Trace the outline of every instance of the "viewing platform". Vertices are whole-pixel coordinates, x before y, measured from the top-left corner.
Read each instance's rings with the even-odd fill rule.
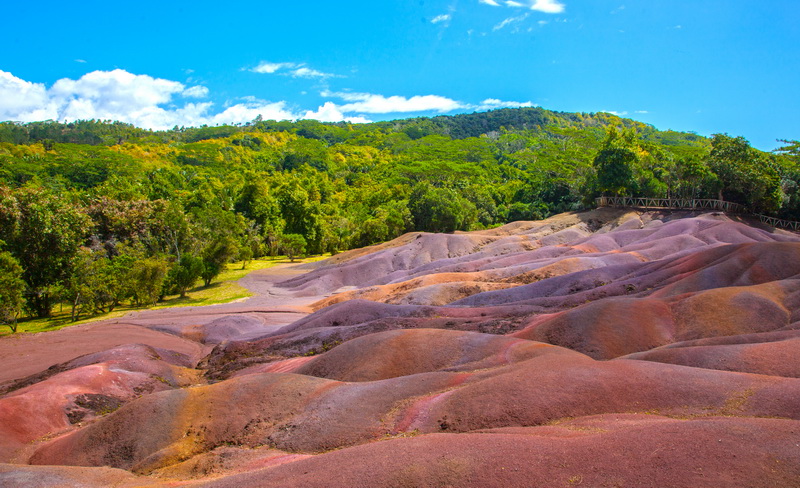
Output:
[[[800,221],[790,221],[751,212],[748,208],[743,205],[722,200],[712,199],[666,198],[620,197],[601,196],[596,199],[597,207],[634,208],[639,208],[647,210],[707,210],[758,217],[762,223],[775,227],[800,232]]]

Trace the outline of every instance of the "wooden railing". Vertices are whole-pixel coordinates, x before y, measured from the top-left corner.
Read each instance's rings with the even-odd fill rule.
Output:
[[[711,199],[663,198],[623,197],[608,197],[604,196],[596,199],[597,207],[628,207],[650,209],[695,210],[715,210],[729,213],[751,215],[759,218],[761,222],[771,226],[792,230],[796,232],[800,231],[800,222],[780,219],[760,214],[755,214],[751,212],[743,205],[727,201]]]
[[[778,227],[792,230],[796,232],[800,232],[800,222],[796,221],[790,221],[767,216],[758,214],[757,216],[760,218],[761,222],[774,227]]]

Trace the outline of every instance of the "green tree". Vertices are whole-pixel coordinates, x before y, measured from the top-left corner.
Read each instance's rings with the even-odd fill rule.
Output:
[[[290,258],[290,262],[294,262],[295,258],[304,254],[305,254],[307,244],[305,239],[302,235],[296,234],[285,234],[280,237],[280,247],[286,255]]]
[[[24,187],[15,191],[0,187],[0,238],[6,241],[9,251],[20,263],[23,268],[23,278],[27,286],[26,295],[28,305],[38,317],[49,317],[52,303],[51,289],[69,277],[73,260],[89,229],[89,219],[77,206],[70,203],[68,199],[39,188]]]
[[[638,160],[637,154],[633,146],[633,134],[629,132],[618,133],[614,128],[612,128],[593,162],[596,173],[598,190],[605,194],[620,195],[629,194],[635,189],[634,166]]]
[[[166,260],[153,257],[136,261],[131,271],[131,277],[132,297],[134,305],[139,306],[155,306],[161,295],[168,269],[168,264]]]
[[[181,298],[186,297],[187,290],[192,287],[201,275],[203,271],[203,263],[202,259],[191,254],[184,253],[176,264],[175,263],[169,271],[165,283],[167,288],[179,293]]]
[[[18,261],[8,252],[4,251],[0,253],[0,322],[9,326],[14,334],[17,330],[17,319],[21,311],[24,302],[23,295],[25,288],[25,284],[22,279],[23,271]]]
[[[462,196],[452,188],[436,188],[425,181],[414,186],[409,199],[409,208],[414,220],[415,229],[432,232],[452,232],[456,230],[468,230],[476,220],[478,212],[474,204]]]
[[[204,282],[204,286],[209,286],[212,280],[222,272],[229,261],[238,254],[239,250],[238,243],[232,238],[228,236],[224,236],[221,238],[217,239],[204,249],[201,257],[203,266],[200,275]]]
[[[306,164],[320,171],[327,171],[330,161],[330,157],[326,145],[321,141],[314,139],[307,139],[302,137],[289,142],[285,147],[282,164],[282,169],[288,171],[297,169]]]
[[[704,188],[710,188],[716,186],[714,181],[716,178],[702,159],[695,157],[687,157],[679,160],[676,165],[676,170],[679,177],[677,191],[677,195],[684,198],[699,198]]]
[[[745,205],[755,212],[775,213],[780,207],[783,198],[780,185],[780,177],[775,162],[767,155],[751,147],[748,141],[740,136],[735,138],[725,134],[714,134],[712,138],[712,149],[707,159],[707,165],[719,179],[718,195],[720,199]]]
[[[71,321],[76,322],[82,314],[94,312],[96,306],[97,292],[102,291],[100,279],[98,279],[94,253],[89,248],[81,248],[73,258],[70,275],[63,285],[61,298],[69,301],[71,308]]]

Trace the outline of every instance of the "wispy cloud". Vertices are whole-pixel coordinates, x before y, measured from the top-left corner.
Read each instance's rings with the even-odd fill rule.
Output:
[[[510,17],[505,19],[493,27],[492,31],[497,31],[502,29],[510,25],[522,22],[530,15],[526,13],[522,15],[515,17]]]
[[[87,63],[87,61],[83,59],[75,59],[74,61],[78,63],[82,63],[83,64]]]
[[[204,86],[196,85],[185,90],[180,94],[184,97],[191,98],[204,98],[208,97],[209,93],[209,89]]]
[[[263,61],[254,67],[248,70],[256,73],[267,74],[271,74],[275,73],[280,70],[285,69],[294,68],[298,66],[294,63],[272,63]]]
[[[447,23],[451,20],[452,16],[449,14],[443,14],[435,17],[431,20],[431,23],[435,24],[442,23]]]
[[[335,92],[325,91],[320,94],[327,98],[337,98],[349,103],[338,106],[342,112],[351,112],[377,114],[418,112],[434,111],[445,112],[466,108],[465,104],[449,98],[436,95],[421,95],[409,97],[399,96],[387,96],[369,93]]]
[[[557,0],[505,0],[501,1],[493,0],[478,0],[479,3],[496,7],[501,7],[503,6],[515,8],[528,8],[532,10],[550,14],[564,13],[565,5]]]
[[[621,111],[605,110],[601,110],[601,112],[610,114],[621,117],[629,114],[628,113],[627,111]]]
[[[253,68],[242,68],[245,70],[261,74],[277,74],[299,78],[342,78],[345,76],[320,71],[309,67],[304,63],[297,63],[289,62],[275,63],[263,61]]]
[[[295,78],[320,78],[343,77],[343,76],[330,73],[323,72],[303,66],[295,69],[291,70],[289,74]]]
[[[486,99],[479,104],[473,107],[476,110],[483,111],[488,110],[492,110],[502,108],[511,108],[532,107],[537,106],[530,101],[524,102],[509,101],[505,101],[498,99]]]
[[[422,95],[408,97],[400,96],[388,96],[366,93],[338,92],[322,91],[321,96],[328,98],[338,98],[347,103],[335,106],[343,113],[380,114],[421,112],[437,112],[442,113],[463,110],[471,110],[482,111],[503,108],[532,107],[536,106],[530,101],[523,102],[511,101],[506,101],[494,98],[488,98],[477,104],[468,103],[437,95]]]

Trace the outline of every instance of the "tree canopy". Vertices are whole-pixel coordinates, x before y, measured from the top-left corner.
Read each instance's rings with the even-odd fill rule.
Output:
[[[185,293],[199,277],[209,285],[228,261],[286,252],[293,255],[335,252],[388,240],[410,231],[448,232],[487,228],[520,219],[535,219],[588,206],[601,194],[658,197],[722,198],[749,206],[752,210],[800,220],[800,174],[797,141],[790,141],[774,155],[758,151],[742,138],[719,133],[709,139],[692,133],[660,131],[651,126],[609,114],[561,113],[535,107],[363,124],[255,120],[250,124],[151,131],[116,122],[100,121],[0,123],[0,235],[9,254],[21,267],[26,311],[46,317],[55,298],[72,302],[76,315],[111,309],[123,300],[149,305],[168,292]]]

